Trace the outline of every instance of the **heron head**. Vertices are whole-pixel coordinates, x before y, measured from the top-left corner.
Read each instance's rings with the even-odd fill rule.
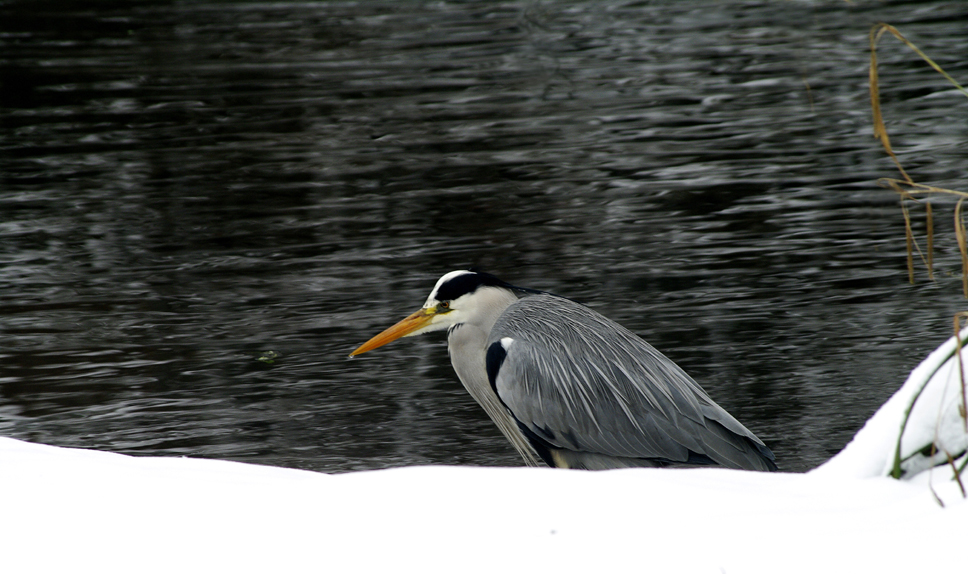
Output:
[[[371,339],[352,352],[350,356],[355,356],[377,348],[400,338],[449,328],[462,323],[480,323],[488,320],[492,323],[497,317],[516,297],[513,293],[513,287],[490,274],[476,271],[453,271],[441,277],[428,297],[423,307]]]

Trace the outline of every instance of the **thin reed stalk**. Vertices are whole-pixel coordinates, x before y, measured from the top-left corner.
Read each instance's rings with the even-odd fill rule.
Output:
[[[961,197],[958,201],[955,208],[954,221],[956,237],[957,242],[961,256],[962,266],[962,274],[963,296],[968,299],[968,241],[966,241],[966,232],[964,220],[962,216],[962,207],[966,197]]]
[[[927,243],[927,257],[921,250],[914,236],[908,202],[922,203],[916,196],[922,194],[952,194],[960,197],[956,210],[956,234],[962,258],[963,295],[968,299],[968,247],[965,240],[965,230],[961,215],[961,203],[968,193],[916,183],[904,169],[892,147],[881,109],[877,49],[878,42],[885,33],[889,33],[909,47],[967,97],[968,91],[964,88],[923,52],[907,39],[894,27],[880,22],[872,27],[869,34],[871,57],[869,73],[869,84],[873,121],[874,135],[880,142],[899,170],[901,178],[883,178],[878,182],[898,192],[905,223],[905,235],[907,252],[909,281],[914,282],[914,252],[917,251],[928,270],[929,279],[934,279],[933,264],[934,237],[933,210],[930,202],[923,202],[925,208]]]

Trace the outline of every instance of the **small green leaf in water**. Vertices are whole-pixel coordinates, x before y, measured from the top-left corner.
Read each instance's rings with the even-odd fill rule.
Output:
[[[265,351],[255,360],[257,360],[266,364],[274,364],[275,360],[281,356],[280,354],[274,351]]]

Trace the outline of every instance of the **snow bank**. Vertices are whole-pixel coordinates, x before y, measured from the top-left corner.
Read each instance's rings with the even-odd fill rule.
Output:
[[[596,472],[527,468],[421,467],[332,475],[219,461],[176,458],[143,458],[0,439],[0,572],[125,572],[639,572],[672,573],[963,572],[968,504],[945,466],[923,471],[935,461],[918,454],[928,443],[953,452],[967,444],[957,407],[960,398],[953,342],[949,341],[913,372],[901,390],[876,413],[844,451],[822,467],[807,474],[759,473],[720,469],[636,469]],[[904,411],[917,395],[901,448],[907,482],[888,478]]]
[[[962,413],[964,388],[958,361],[956,339],[952,337],[932,353],[910,374],[906,382],[868,421],[844,450],[812,473],[858,477],[891,476],[899,454],[901,477],[909,480],[928,471],[932,478],[950,481],[954,475],[952,467],[936,467],[947,461],[950,454],[957,466],[963,466],[968,448],[968,429],[965,425],[966,419]],[[962,349],[961,356],[968,371],[968,349]],[[968,328],[959,335],[964,342],[968,336]],[[898,436],[903,439],[898,450]],[[968,484],[968,475],[962,479]]]
[[[949,482],[935,487],[949,505],[943,511],[925,488],[892,479],[756,473],[721,469],[637,469],[594,473],[527,468],[422,467],[333,475],[216,461],[169,458],[135,458],[117,454],[58,448],[0,438],[0,483],[3,487],[0,569],[5,572],[380,572],[609,571],[674,572],[894,572],[963,567],[963,558],[954,552],[964,545],[968,506]]]

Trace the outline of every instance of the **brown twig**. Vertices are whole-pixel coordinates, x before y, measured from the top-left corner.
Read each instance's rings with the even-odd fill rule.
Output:
[[[916,201],[914,195],[926,193],[946,193],[968,198],[968,193],[915,183],[902,166],[891,145],[881,109],[877,53],[876,48],[881,36],[888,32],[913,50],[935,70],[942,75],[960,91],[968,97],[968,91],[964,88],[923,52],[907,39],[894,27],[880,22],[872,27],[869,34],[871,57],[869,73],[869,84],[873,121],[874,135],[880,142],[899,170],[902,179],[886,178],[879,180],[899,193],[902,210],[905,222],[905,232],[908,260],[908,269],[909,281],[914,282],[914,250],[918,251],[928,270],[929,278],[934,279],[933,264],[934,232],[932,207],[930,202],[925,202],[927,237],[927,258],[921,251],[913,235],[910,212],[906,204],[907,200]],[[965,240],[965,229],[960,216],[961,200],[956,209],[956,233],[962,257],[963,294],[968,299],[968,247]]]

